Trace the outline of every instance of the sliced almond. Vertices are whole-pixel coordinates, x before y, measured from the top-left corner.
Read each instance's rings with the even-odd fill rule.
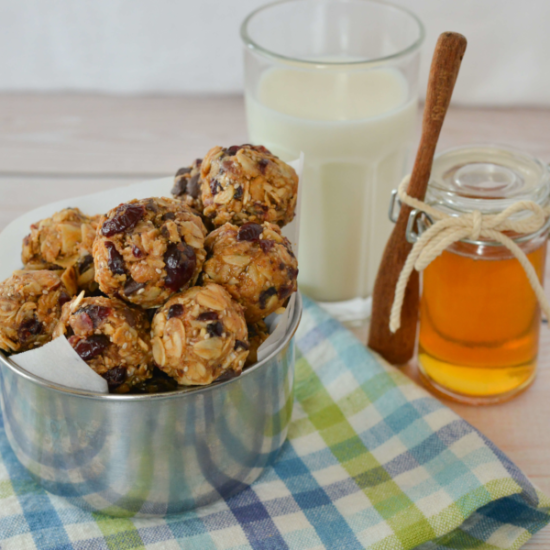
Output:
[[[93,281],[94,279],[95,270],[92,268],[93,269],[89,269],[78,277],[78,285],[82,287],[83,286],[87,285]]]
[[[76,311],[76,310],[84,298],[85,294],[84,290],[71,302],[70,307],[70,311],[72,312]]]
[[[247,265],[251,262],[251,258],[249,256],[239,255],[230,255],[226,256],[221,256],[224,262],[231,265],[243,267]]]
[[[186,345],[186,335],[184,326],[181,320],[175,317],[167,321],[165,329],[165,333],[163,341],[165,346],[166,353],[170,358],[177,359],[181,358]]]
[[[80,243],[82,238],[82,234],[81,225],[68,224],[60,224],[61,242],[61,249],[64,254],[66,254],[74,251],[78,243]]]
[[[197,302],[204,307],[220,311],[226,308],[226,302],[219,296],[210,291],[211,290],[207,287],[197,294],[196,299]]]
[[[193,346],[193,350],[195,354],[207,360],[210,360],[218,358],[222,352],[223,342],[220,338],[214,337],[199,341]]]
[[[265,309],[269,311],[270,310],[275,306],[278,301],[278,297],[275,295],[271,296],[270,296],[266,303],[266,305]]]
[[[165,366],[166,362],[166,355],[164,347],[162,341],[157,337],[152,340],[152,346],[153,356],[155,361],[160,367]]]
[[[229,185],[225,190],[217,194],[214,198],[214,202],[217,204],[226,204],[230,202],[234,195],[234,189],[232,185]]]
[[[78,289],[77,282],[77,275],[76,271],[74,267],[70,267],[65,270],[61,276],[61,280],[67,289],[70,295],[73,296],[77,293]]]
[[[257,164],[251,159],[248,156],[245,149],[240,149],[236,155],[236,159],[241,165],[244,171],[249,175],[255,175],[259,174],[259,170]]]

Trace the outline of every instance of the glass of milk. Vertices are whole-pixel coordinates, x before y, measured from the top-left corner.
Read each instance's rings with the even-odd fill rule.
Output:
[[[419,50],[424,37],[424,29],[417,17],[403,8],[373,0],[288,0],[267,5],[253,12],[242,24],[241,34],[245,44],[245,89],[248,129],[250,142],[263,145],[285,160],[292,160],[305,153],[299,259],[299,284],[303,292],[321,303],[341,320],[359,324],[370,316],[370,297],[384,247],[393,226],[387,217],[391,193],[404,175],[414,134],[418,93]]]

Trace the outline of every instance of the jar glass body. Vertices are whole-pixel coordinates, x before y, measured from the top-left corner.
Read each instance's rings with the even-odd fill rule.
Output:
[[[453,245],[427,267],[423,274],[418,357],[421,370],[426,380],[440,392],[450,397],[471,403],[498,402],[512,397],[527,387],[535,377],[537,361],[540,321],[540,307],[523,268],[506,247],[475,245],[461,242]],[[543,282],[547,243],[547,232],[520,245]]]
[[[535,293],[519,260],[505,247],[497,243],[480,240],[475,242],[461,241],[450,246],[425,269],[422,275],[418,353],[419,368],[426,383],[438,393],[456,400],[472,404],[488,404],[506,400],[518,394],[530,385],[536,374],[541,312]],[[544,280],[548,232],[548,224],[533,235],[512,235],[535,269],[541,284]],[[468,204],[475,196],[476,208],[483,210],[483,192],[463,195],[449,186],[442,195],[442,180],[436,183],[440,188],[428,197],[445,211],[472,211]],[[545,192],[547,168],[541,171],[541,186],[533,184],[532,188],[523,188],[530,196],[522,197],[545,205],[548,201]],[[503,193],[496,193],[486,199],[490,213],[497,213],[514,201]],[[469,181],[486,181],[479,173],[474,179],[469,172]],[[462,159],[457,165],[462,169],[469,164]],[[497,208],[499,200],[505,202],[502,209]],[[453,173],[446,167],[440,174]]]

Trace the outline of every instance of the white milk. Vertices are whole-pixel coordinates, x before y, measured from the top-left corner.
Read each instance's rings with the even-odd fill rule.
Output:
[[[408,101],[407,83],[401,74],[391,68],[356,72],[309,71],[275,68],[266,72],[261,79],[256,99],[247,95],[246,101],[250,140],[264,145],[285,160],[295,159],[303,150],[305,159],[299,258],[300,285],[306,294],[319,301],[340,301],[370,296],[383,250],[392,228],[387,212],[392,189],[396,188],[403,175],[415,121],[416,99]]]

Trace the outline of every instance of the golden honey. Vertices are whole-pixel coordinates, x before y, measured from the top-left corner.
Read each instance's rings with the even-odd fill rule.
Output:
[[[489,404],[509,399],[523,390],[535,379],[541,318],[539,302],[524,269],[517,258],[502,244],[482,239],[456,241],[427,266],[422,275],[418,353],[418,363],[425,382],[438,393],[456,400],[473,404]],[[454,149],[441,154],[435,159],[425,202],[451,216],[460,216],[477,211],[483,216],[500,214],[519,201],[533,202],[545,209],[550,203],[550,169],[546,164],[524,153],[500,147],[475,145]],[[543,227],[531,234],[508,234],[524,252],[542,282],[544,278],[547,241],[550,224],[548,218]],[[510,222],[529,215],[524,211],[510,213]],[[418,226],[421,232],[429,222],[423,222]]]
[[[540,324],[540,311],[535,294],[519,261],[502,250],[497,251],[506,258],[491,257],[485,258],[464,253],[475,246],[460,242],[456,247],[458,251],[446,251],[429,265],[423,273],[423,290],[421,300],[421,319],[419,339],[419,359],[424,376],[441,391],[451,396],[469,398],[474,402],[478,398],[501,400],[517,393],[529,385],[535,376]],[[546,254],[546,239],[540,246],[526,255],[542,281]]]

